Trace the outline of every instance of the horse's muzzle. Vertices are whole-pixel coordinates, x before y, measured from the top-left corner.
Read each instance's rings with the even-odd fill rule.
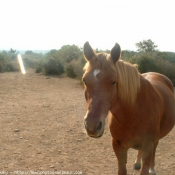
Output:
[[[89,136],[94,138],[98,138],[102,136],[104,132],[104,128],[105,122],[99,121],[101,122],[94,123],[90,122],[92,123],[88,122],[85,118],[84,123],[84,124],[86,131],[88,135]]]

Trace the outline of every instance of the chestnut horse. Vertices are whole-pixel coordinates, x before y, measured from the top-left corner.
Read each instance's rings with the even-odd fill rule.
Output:
[[[160,139],[167,135],[171,130],[175,123],[175,103],[173,86],[170,80],[166,77],[158,73],[151,72],[143,74],[140,74],[135,66],[119,59],[121,54],[120,46],[116,43],[109,54],[103,53],[95,53],[87,41],[84,45],[84,55],[87,61],[84,70],[85,72],[82,79],[84,83],[85,92],[85,96],[87,103],[87,111],[84,120],[84,125],[88,135],[91,137],[97,138],[102,136],[104,131],[105,119],[108,115],[108,121],[112,139],[112,145],[118,161],[118,175],[126,175],[127,173],[126,167],[127,159],[127,149],[132,148],[138,150],[137,160],[134,165],[134,169],[140,169],[140,175],[156,174],[154,169],[155,163],[155,156],[156,148]]]

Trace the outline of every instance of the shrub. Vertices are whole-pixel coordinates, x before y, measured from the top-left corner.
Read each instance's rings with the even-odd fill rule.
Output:
[[[65,66],[65,71],[67,76],[71,78],[76,78],[81,79],[83,74],[83,68],[85,63],[85,59],[82,57],[78,58],[77,60],[73,60]]]
[[[40,61],[36,63],[35,68],[35,73],[41,73],[43,70],[43,63],[44,62]]]
[[[53,75],[54,74],[60,75],[61,74],[64,72],[63,66],[60,62],[60,61],[53,58],[49,58],[47,62],[45,63],[43,67],[44,73],[48,75],[51,74]]]
[[[8,52],[4,51],[0,52],[0,72],[19,71],[19,67],[16,54],[10,52],[14,50],[10,49],[12,50]]]
[[[7,59],[6,59],[4,54],[2,53],[0,53],[0,72],[4,72],[6,68],[5,69],[5,65],[7,64]]]
[[[76,76],[74,65],[71,63],[70,63],[66,66],[65,67],[65,71],[67,76],[71,78],[75,78]]]
[[[149,72],[157,72],[158,70],[158,66],[157,68],[156,61],[154,59],[147,57],[143,56],[139,58],[138,58],[137,62],[139,71],[142,73]]]
[[[7,63],[6,66],[6,71],[12,72],[15,71],[19,71],[19,67],[17,61],[16,59],[16,61],[12,61]]]
[[[79,58],[74,64],[74,70],[77,78],[80,79],[82,78],[84,72],[83,69],[84,66],[86,61],[85,60],[83,57]]]
[[[159,67],[159,71],[158,72],[168,77],[173,83],[175,86],[175,64],[168,62],[170,61],[160,59],[158,60],[157,61],[157,66]]]
[[[17,60],[18,59],[12,60],[11,60],[4,58],[1,57],[0,62],[0,72],[6,72],[19,71],[19,66]]]
[[[4,67],[2,62],[0,62],[0,72],[3,72],[3,67]]]
[[[34,68],[36,66],[37,62],[36,60],[31,58],[25,57],[23,59],[25,67]]]

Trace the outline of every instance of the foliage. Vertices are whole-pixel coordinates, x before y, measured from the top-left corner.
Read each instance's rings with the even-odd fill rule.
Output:
[[[32,59],[28,57],[24,57],[23,59],[24,65],[25,67],[34,68],[36,64],[36,60],[34,59]]]
[[[171,57],[166,56],[166,53],[164,52],[160,52],[156,51],[158,52],[145,52],[135,53],[133,56],[125,58],[125,60],[132,63],[132,64],[136,64],[138,65],[138,69],[140,73],[151,72],[157,72],[162,74],[166,76],[175,84],[175,62],[174,64],[175,58],[175,54],[171,53]],[[174,55],[174,59],[173,57],[172,55]]]
[[[66,75],[71,78],[75,78],[76,77],[75,68],[74,70],[74,65],[71,63],[69,63],[65,68]]]
[[[50,52],[45,55],[45,62],[47,62],[47,60],[51,59],[51,58],[59,62],[59,64],[63,65],[64,69],[63,72],[65,72],[67,76],[71,77],[72,78],[79,78],[82,76],[83,72],[82,68],[83,68],[85,61],[83,57],[82,49],[81,49],[74,45],[66,45],[60,48],[62,49],[59,50],[55,50],[55,49],[50,51]],[[44,66],[45,71],[43,72],[46,72],[49,67]],[[41,70],[41,68],[37,67],[37,69]],[[40,63],[40,67],[42,66]],[[38,73],[38,70],[37,71]]]
[[[40,73],[44,71],[44,67],[43,60],[40,60],[36,63],[35,68],[35,73]]]
[[[60,61],[53,58],[50,58],[47,60],[48,61],[44,63],[43,70],[46,75],[55,75],[53,74],[59,75],[63,73],[64,71],[63,66],[60,62]]]
[[[17,51],[11,48],[9,52],[10,53],[15,54],[16,52]]]
[[[138,66],[139,72],[141,73],[150,72],[150,71],[154,72],[158,72],[159,69],[156,63],[156,59],[154,59],[154,54],[152,53],[145,53],[141,52],[143,53],[136,53],[127,60],[128,61],[132,63],[133,64],[137,64]]]
[[[83,68],[85,63],[85,59],[82,57],[81,57],[77,60],[73,60],[65,66],[65,71],[66,75],[70,77],[71,78],[76,78],[81,79],[83,74]]]
[[[84,72],[83,69],[84,66],[86,61],[85,60],[83,56],[81,57],[76,61],[74,63],[74,70],[77,78],[80,79],[81,79]]]
[[[172,63],[167,60],[165,60],[161,59],[157,61],[157,65],[159,68],[158,72],[166,76],[173,82],[173,83],[175,87],[175,64]]]
[[[139,58],[137,63],[139,66],[138,67],[140,72],[142,73],[151,72],[157,72],[158,70],[158,66],[157,68],[156,61],[154,59],[144,56],[143,55],[140,59]]]
[[[18,65],[16,52],[15,50],[15,54],[13,49],[12,49],[8,52],[4,51],[0,52],[0,72],[4,72],[17,71],[19,70],[19,66]]]
[[[79,55],[82,55],[82,51],[76,46],[75,45],[69,46],[71,45],[66,45],[62,47],[58,52],[58,53],[60,57],[60,61],[61,59],[62,63],[68,63],[72,61],[73,60],[79,60],[77,59],[81,56]]]
[[[136,52],[128,50],[123,50],[121,56],[122,54],[122,59],[125,61],[130,62],[130,60],[136,53]]]
[[[28,50],[30,51],[26,51],[24,55],[22,56],[23,58],[24,66],[28,68],[36,68],[36,67],[40,61],[41,60],[44,58],[43,54],[39,53],[33,53],[35,52]]]
[[[25,55],[31,55],[36,54],[31,50],[27,50],[26,52],[25,50]]]
[[[59,75],[63,73],[72,78],[82,79],[83,71],[83,67],[86,62],[84,58],[82,49],[74,45],[65,45],[58,50],[54,49],[44,55],[42,54],[35,53],[29,50],[24,53],[23,58],[25,67],[35,68],[36,73],[50,74],[54,74]],[[150,72],[148,71],[158,72],[167,76],[175,85],[175,53],[171,52],[162,52],[155,50],[157,46],[150,40],[143,40],[142,42],[137,43],[138,48],[139,52],[137,52],[126,50],[122,50],[122,59],[133,64],[137,64],[140,73]],[[0,52],[0,72],[9,71],[14,71],[19,70],[18,63],[16,57],[17,51],[12,49],[8,52],[4,51]],[[96,48],[96,52],[105,52],[110,53],[110,50],[103,51]]]
[[[142,42],[136,43],[136,47],[139,49],[136,51],[143,52],[149,52],[156,51],[157,45],[155,45],[155,44],[152,40],[148,39],[149,40],[143,40]]]

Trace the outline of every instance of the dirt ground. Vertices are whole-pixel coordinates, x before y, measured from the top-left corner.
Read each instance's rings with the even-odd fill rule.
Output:
[[[117,160],[112,149],[110,134],[107,125],[103,137],[97,139],[89,138],[85,133],[83,125],[83,118],[85,114],[85,102],[83,88],[77,80],[70,79],[66,77],[49,77],[34,73],[34,71],[29,70],[25,76],[20,73],[1,73],[0,76],[0,174],[72,174],[95,175],[117,175]],[[157,149],[156,158],[156,165],[157,175],[175,175],[175,127],[166,137],[161,140]],[[139,175],[138,171],[132,169],[134,161],[136,157],[136,151],[129,149],[128,156],[128,175]]]

